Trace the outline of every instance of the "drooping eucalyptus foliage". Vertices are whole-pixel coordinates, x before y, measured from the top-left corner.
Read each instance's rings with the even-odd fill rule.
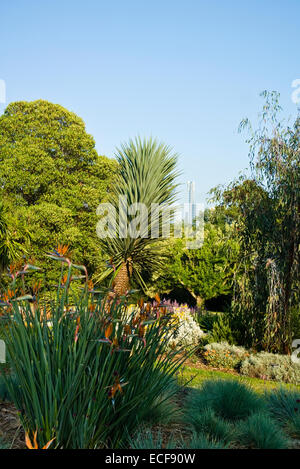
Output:
[[[222,195],[223,205],[233,208],[237,224],[237,234],[241,246],[238,272],[236,278],[233,306],[235,314],[239,321],[241,338],[247,345],[260,347],[271,351],[288,353],[291,349],[293,334],[293,321],[300,313],[299,307],[300,217],[300,117],[298,116],[292,126],[285,126],[277,119],[281,109],[278,103],[278,94],[264,92],[265,103],[258,129],[254,132],[248,120],[241,122],[241,128],[248,128],[250,136],[247,141],[250,146],[251,178],[241,180],[232,184]]]
[[[111,225],[114,229],[110,237],[102,238],[101,242],[103,250],[111,260],[108,269],[96,280],[100,281],[114,272],[114,289],[117,294],[124,294],[130,287],[131,279],[135,280],[145,289],[145,283],[142,277],[142,270],[151,271],[159,262],[159,257],[154,254],[153,246],[162,238],[172,219],[172,212],[171,208],[176,198],[176,185],[175,180],[178,173],[176,169],[177,157],[169,147],[152,139],[146,140],[137,138],[121,146],[116,155],[119,166],[119,175],[109,201],[114,209],[110,211]],[[111,219],[115,217],[116,223]]]

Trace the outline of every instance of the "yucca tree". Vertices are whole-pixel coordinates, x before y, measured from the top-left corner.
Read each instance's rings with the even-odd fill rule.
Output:
[[[123,294],[130,289],[133,278],[145,290],[146,286],[142,276],[142,271],[152,271],[159,263],[159,257],[155,255],[155,248],[160,240],[165,236],[165,229],[171,222],[173,215],[172,207],[176,199],[177,156],[170,147],[151,138],[149,140],[137,138],[121,146],[117,151],[116,157],[119,164],[119,174],[109,201],[114,208],[110,213],[112,217],[116,215],[116,227],[113,237],[102,238],[101,243],[104,252],[110,260],[108,267],[96,280],[101,281],[111,274],[114,291],[119,295]],[[166,209],[163,213],[157,208],[150,213],[151,204],[159,204],[160,208]],[[148,211],[139,208],[134,214],[134,204],[144,204]],[[134,234],[132,226],[136,226],[137,230]],[[156,233],[151,232],[155,225]],[[130,207],[133,207],[133,212],[129,213]]]

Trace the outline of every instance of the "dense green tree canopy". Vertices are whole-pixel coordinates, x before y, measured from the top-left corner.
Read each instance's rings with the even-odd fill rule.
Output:
[[[215,214],[214,211],[206,210],[205,219],[206,217],[204,242],[202,248],[192,249],[187,249],[187,240],[183,238],[178,239],[172,238],[165,244],[164,249],[165,260],[164,265],[159,274],[155,279],[153,288],[161,292],[167,292],[176,287],[183,287],[188,290],[197,301],[199,307],[206,300],[220,296],[230,294],[232,290],[233,279],[235,264],[239,247],[237,242],[233,236],[233,226],[227,222],[224,215],[220,216]]]
[[[0,273],[3,273],[8,266],[19,259],[21,256],[26,254],[27,249],[30,238],[28,229],[23,225],[21,223],[17,216],[13,213],[9,212],[3,201],[0,200]],[[0,283],[1,285],[1,278]]]
[[[95,229],[97,221],[96,208],[105,198],[117,167],[115,162],[97,154],[93,137],[86,132],[84,122],[75,114],[58,105],[39,100],[32,102],[16,102],[9,105],[0,118],[0,180],[1,194],[11,210],[21,218],[31,231],[32,239],[29,255],[42,260],[44,252],[59,243],[70,245],[77,260],[86,264],[90,270],[94,271],[99,263],[101,255]]]

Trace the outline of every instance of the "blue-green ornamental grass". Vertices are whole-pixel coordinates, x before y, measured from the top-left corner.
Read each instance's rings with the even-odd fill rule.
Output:
[[[194,433],[191,440],[188,444],[188,448],[186,449],[210,449],[214,450],[221,449],[227,449],[228,447],[229,446],[225,443],[221,441],[214,439],[209,439],[206,434],[202,433]]]
[[[237,430],[239,443],[246,446],[247,448],[264,449],[284,449],[288,448],[288,439],[276,423],[265,413],[259,412],[261,413],[255,413],[240,423]]]
[[[193,425],[197,433],[205,434],[209,438],[214,441],[226,443],[230,442],[233,438],[234,432],[233,426],[231,424],[215,414],[214,410],[210,407],[202,409],[201,411],[197,411],[194,406],[188,406],[186,414],[188,419]]]
[[[162,432],[158,429],[156,431],[150,428],[145,427],[140,429],[135,435],[134,438],[129,438],[129,445],[131,449],[177,449],[182,447],[182,442],[176,439],[171,435],[165,443],[163,440],[163,436]]]
[[[258,396],[251,388],[237,381],[231,380],[215,379],[217,380],[209,380],[203,383],[202,387],[199,389],[192,390],[188,403],[191,415],[209,408],[213,409],[216,415],[230,421],[234,421],[245,418],[260,409],[264,409],[265,405],[263,399]]]
[[[290,391],[282,388],[266,394],[266,398],[269,414],[284,428],[285,428],[290,435],[297,438],[300,438],[300,390]]]

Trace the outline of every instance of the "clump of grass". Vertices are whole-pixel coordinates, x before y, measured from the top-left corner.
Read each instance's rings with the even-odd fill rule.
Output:
[[[49,254],[50,259],[59,261],[62,265],[61,277],[57,291],[57,297],[46,310],[37,293],[33,309],[29,301],[31,294],[15,298],[4,308],[8,309],[9,315],[5,338],[11,369],[19,385],[13,386],[9,378],[5,376],[7,386],[16,408],[20,410],[20,420],[26,432],[32,436],[38,427],[38,444],[43,446],[54,437],[56,448],[98,448],[107,447],[116,448],[122,446],[127,435],[126,430],[132,435],[150,411],[156,412],[158,407],[162,408],[162,403],[172,398],[176,391],[170,384],[186,357],[187,350],[169,350],[168,341],[174,332],[162,308],[148,311],[143,306],[127,314],[126,299],[118,300],[102,295],[91,286],[88,280],[85,267],[76,265],[66,258],[66,247],[60,247]],[[70,283],[78,277],[78,269],[86,274],[81,296],[69,311],[69,296]],[[22,279],[16,274],[10,291],[15,292]]]
[[[200,390],[194,390],[188,399],[187,404],[190,415],[194,414],[195,415],[207,408],[213,409],[217,416],[221,417],[226,420],[233,421],[244,419],[251,415],[253,413],[264,409],[265,405],[264,400],[257,395],[251,388],[238,381],[230,380],[209,380],[204,382]]]
[[[206,435],[202,433],[194,433],[191,440],[188,445],[187,449],[227,449],[228,445],[223,442],[215,440],[216,439],[208,439]]]
[[[297,391],[288,391],[282,388],[269,393],[266,396],[267,406],[270,414],[273,418],[277,420],[280,425],[287,429],[288,433],[292,436],[300,438],[300,392],[296,390]]]
[[[13,399],[9,390],[9,387],[7,383],[9,380],[11,386],[15,388],[17,387],[17,383],[16,379],[13,375],[9,374],[11,375],[6,374],[5,376],[0,374],[0,401],[7,401],[12,402]]]
[[[193,425],[197,433],[202,433],[206,435],[209,439],[229,443],[233,436],[233,429],[232,425],[221,418],[217,416],[212,408],[206,408],[199,412],[200,411],[194,413],[193,410],[188,408],[187,413],[189,420]]]
[[[241,444],[251,448],[260,449],[286,449],[288,446],[288,439],[282,431],[270,417],[265,413],[260,412],[253,414],[245,420],[240,422],[238,428],[238,439]]]
[[[7,443],[1,438],[0,439],[0,450],[9,449],[9,447]]]
[[[159,424],[167,424],[176,422],[180,422],[182,419],[182,412],[175,400],[175,396],[178,391],[178,385],[176,381],[170,378],[169,386],[166,392],[165,392],[156,398],[152,405],[145,414],[142,420],[147,423],[152,425]]]
[[[164,442],[163,433],[159,430],[152,430],[151,428],[143,427],[135,434],[134,438],[129,438],[129,445],[131,449],[177,449],[182,447],[182,442],[178,441],[171,435],[166,442]]]
[[[295,438],[300,438],[300,415],[298,414],[289,420],[286,425],[286,429],[289,435]]]

